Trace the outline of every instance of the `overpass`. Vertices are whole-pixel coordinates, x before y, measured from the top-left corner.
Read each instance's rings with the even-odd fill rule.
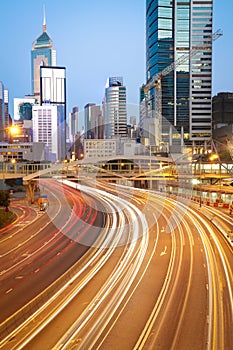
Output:
[[[152,176],[152,172],[157,171],[157,178],[159,175],[159,171],[161,174],[161,164],[170,165],[175,162],[169,157],[160,157],[140,155],[129,156],[121,155],[111,156],[101,160],[99,157],[91,158],[87,158],[70,162],[65,162],[53,164],[49,167],[27,174],[23,175],[23,183],[26,187],[27,198],[30,202],[34,202],[34,192],[38,179],[43,178],[48,178],[57,176],[62,177],[73,175],[76,179],[87,179],[88,175],[90,179],[97,178],[104,178],[110,181],[116,181],[124,179],[127,179],[131,181],[143,181],[145,180],[139,177],[143,174],[150,173],[149,177]]]
[[[118,155],[100,159],[99,157],[91,158],[87,158],[70,162],[65,162],[53,164],[49,163],[39,164],[27,164],[20,167],[20,172],[16,172],[17,169],[15,164],[14,172],[8,173],[0,173],[0,178],[6,179],[9,178],[17,178],[21,177],[26,188],[27,198],[29,202],[34,203],[34,191],[39,179],[44,178],[65,177],[69,176],[77,180],[88,179],[91,181],[100,180],[104,180],[112,182],[130,184],[136,187],[147,187],[152,188],[158,184],[158,181],[166,181],[167,184],[172,183],[176,186],[188,181],[191,185],[194,178],[202,183],[216,184],[233,177],[231,172],[232,164],[229,169],[220,166],[219,171],[214,171],[208,168],[208,165],[194,163],[187,160],[187,156],[183,155],[175,160],[171,157],[166,157],[143,155],[126,156],[124,155]]]

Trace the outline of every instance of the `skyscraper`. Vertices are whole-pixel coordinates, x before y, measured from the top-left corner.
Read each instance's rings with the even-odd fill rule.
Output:
[[[72,112],[70,114],[70,135],[73,143],[75,140],[75,136],[78,132],[78,121],[79,111],[77,106],[75,106],[74,108],[73,106]]]
[[[110,138],[118,136],[119,137],[127,137],[127,119],[126,96],[126,88],[123,84],[123,77],[110,77],[108,80],[107,85],[105,89],[104,112],[104,116],[106,127],[105,125],[105,130],[106,138]]]
[[[4,88],[4,86],[2,82],[0,80],[0,141],[8,141],[9,136],[7,130],[11,123],[9,114],[8,95],[8,89]]]
[[[54,162],[58,159],[59,150],[58,139],[57,116],[57,106],[48,104],[48,105],[39,106],[38,104],[33,106],[32,112],[33,116],[32,120],[33,124],[33,141],[36,142],[44,143],[46,147],[45,146],[46,159],[50,161]]]
[[[46,21],[45,11],[44,9],[43,31],[41,35],[34,41],[32,45],[31,56],[31,79],[32,93],[39,102],[40,94],[40,66],[56,66],[56,52],[53,48],[53,43],[47,32]]]
[[[57,138],[57,145],[58,149],[56,155],[58,160],[64,160],[66,156],[67,152],[66,147],[66,67],[58,67],[40,66],[40,99],[41,105],[49,105],[57,107],[57,117],[56,130],[51,129],[52,134]]]
[[[169,125],[172,125],[181,135],[185,139],[191,141],[203,142],[211,138],[211,126],[212,114],[211,103],[212,81],[212,25],[213,1],[197,0],[198,1],[186,0],[179,1],[161,0],[146,0],[146,44],[147,76],[147,84],[153,80],[153,76],[161,71],[172,63],[177,61],[181,56],[186,55],[187,59],[182,64],[177,66],[167,75],[161,78],[161,111],[164,118],[160,127],[160,141],[167,141],[172,137],[169,134]],[[142,103],[144,99],[144,95],[147,95],[149,110],[154,111],[158,102],[159,96],[154,87],[146,91],[145,86],[142,88],[141,99]],[[191,50],[197,50],[194,56],[189,55]],[[148,113],[147,118],[154,118],[153,113]],[[145,119],[145,113],[142,119]]]
[[[102,112],[100,106],[97,105],[93,103],[88,103],[84,108],[85,128],[85,138],[88,139],[100,139],[104,138],[104,127],[102,117]]]

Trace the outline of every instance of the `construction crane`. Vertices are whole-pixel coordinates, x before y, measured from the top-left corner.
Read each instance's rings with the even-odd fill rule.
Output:
[[[146,94],[146,104],[147,114],[148,112],[148,93],[151,88],[155,88],[156,92],[155,111],[155,116],[157,116],[157,134],[155,138],[156,139],[158,144],[158,139],[160,138],[161,132],[159,131],[161,127],[162,113],[162,93],[161,80],[170,73],[183,63],[188,59],[190,59],[194,56],[199,52],[208,48],[207,46],[196,46],[196,47],[190,50],[189,53],[185,54],[181,56],[175,61],[165,68],[160,72],[154,75],[150,81],[146,84],[143,86],[145,90]],[[223,35],[222,31],[223,30],[219,29],[217,31],[213,33],[210,37],[212,42],[213,42]]]

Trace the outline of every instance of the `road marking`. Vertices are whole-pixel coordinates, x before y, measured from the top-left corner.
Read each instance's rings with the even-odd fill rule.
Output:
[[[161,232],[164,232],[165,231],[164,227],[162,227]]]
[[[165,246],[164,251],[161,252],[160,255],[161,256],[165,255],[167,252],[167,246]]]
[[[10,293],[13,289],[14,288],[11,288],[4,293],[6,294]]]

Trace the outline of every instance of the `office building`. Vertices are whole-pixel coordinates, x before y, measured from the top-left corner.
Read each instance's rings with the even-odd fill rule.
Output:
[[[32,107],[35,103],[36,102],[35,98],[31,97],[32,98],[15,98],[13,99],[14,107],[14,122],[17,121],[22,120],[20,121],[28,120],[32,120]]]
[[[104,111],[105,129],[105,138],[122,137],[127,137],[127,117],[126,94],[126,88],[123,84],[123,77],[109,77],[105,90],[104,106],[103,107]]]
[[[40,66],[40,96],[41,106],[55,106],[57,110],[56,124],[52,130],[52,135],[56,135],[57,139],[56,141],[57,145],[57,151],[56,155],[57,159],[61,161],[65,159],[67,154],[66,145],[66,67],[58,67]]]
[[[231,124],[233,124],[233,92],[221,92],[212,98],[212,102],[213,122],[213,127],[214,129],[222,127]]]
[[[79,113],[77,105],[76,107],[73,107],[72,112],[70,114],[70,134],[72,140],[74,136],[77,135],[78,131],[78,117]]]
[[[75,108],[74,106],[71,113],[69,113],[68,129],[68,136],[69,142],[70,148],[69,146],[69,151],[71,154],[71,159],[74,160],[77,158],[77,154],[76,141],[79,137],[78,126],[78,119],[79,113],[77,105]]]
[[[159,133],[159,141],[155,134],[155,143],[166,142],[172,145],[174,138],[177,139],[179,134],[181,138],[189,143],[193,142],[202,143],[211,138],[212,106],[211,100],[212,84],[212,27],[213,1],[206,1],[202,0],[190,1],[146,0],[146,84],[142,87],[140,103],[144,104],[141,108],[141,129],[145,129],[144,124],[152,125],[152,122],[145,119],[151,118],[155,120],[154,125],[157,129],[154,134]],[[172,63],[176,62],[182,57],[186,57],[181,64],[177,66],[161,79],[161,86],[148,88],[148,83],[152,82],[154,76]],[[197,53],[192,56],[194,49]],[[170,134],[173,127],[173,135]],[[145,107],[145,97],[147,102]],[[159,110],[160,115],[156,114]]]
[[[96,159],[100,160],[103,159],[107,159],[116,156],[117,152],[117,140],[112,139],[110,140],[105,140],[89,139],[85,139],[84,142],[84,158],[85,160],[90,159]]]
[[[8,89],[5,88],[3,83],[0,80],[0,142],[5,142],[9,140],[9,133],[7,129],[11,124],[11,119],[9,115],[9,104],[8,102],[9,98],[9,94]]]
[[[88,139],[103,139],[104,137],[104,125],[102,115],[101,107],[93,103],[89,103],[85,105],[84,110],[85,131],[85,138]]]
[[[42,34],[32,43],[31,58],[31,79],[32,93],[40,104],[40,66],[56,66],[56,52],[53,48],[53,43],[50,37],[47,32],[45,12],[44,10],[44,17],[42,29],[43,29]]]
[[[32,116],[33,130],[33,141],[39,143],[43,143],[46,147],[45,151],[46,155],[45,158],[50,161],[54,163],[58,160],[59,148],[58,139],[57,116],[57,106],[48,104],[42,106],[38,105],[34,105],[32,112],[33,118]]]
[[[32,97],[19,98],[15,98],[13,99],[14,107],[14,116],[13,121],[15,126],[19,127],[19,132],[15,136],[15,141],[20,142],[32,142],[33,133],[32,132],[32,108],[36,101],[34,97],[30,96]]]
[[[7,167],[11,164],[13,159],[21,165],[23,161],[40,162],[45,160],[44,143],[33,142],[29,142],[23,143],[19,142],[21,143],[6,143],[0,144],[0,158],[5,162],[4,166]]]

